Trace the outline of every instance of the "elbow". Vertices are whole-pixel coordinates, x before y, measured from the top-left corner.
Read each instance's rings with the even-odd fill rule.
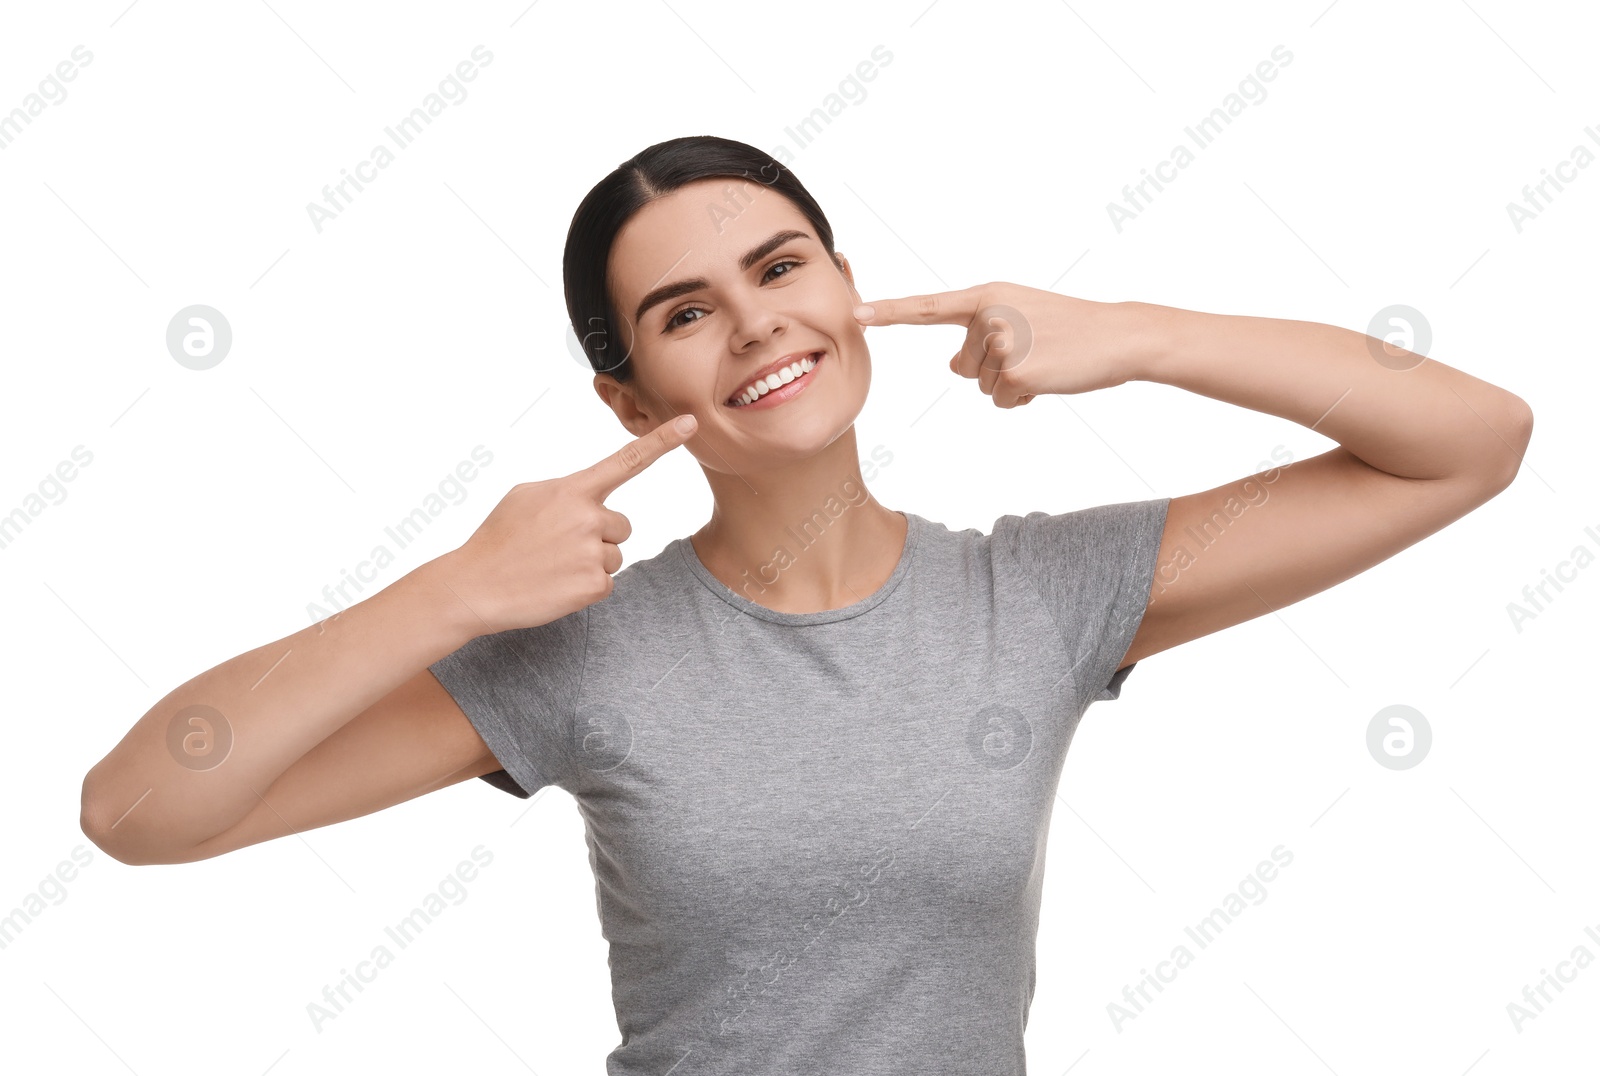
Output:
[[[104,802],[95,795],[93,788],[94,771],[92,769],[85,777],[82,786],[80,804],[80,829],[93,845],[108,857],[127,865],[134,865],[134,861],[114,838],[115,821],[109,817]]]
[[[141,861],[129,857],[123,853],[105,837],[103,830],[89,824],[82,824],[81,828],[87,838],[101,853],[114,860],[125,865],[142,865]]]
[[[1499,465],[1491,471],[1494,478],[1493,493],[1497,494],[1511,485],[1518,473],[1531,438],[1534,421],[1530,405],[1518,395],[1507,393],[1500,415],[1494,425],[1500,444]]]
[[[117,828],[127,814],[126,808],[116,812],[95,790],[94,770],[85,776],[82,788],[80,804],[80,829],[93,845],[110,858],[129,866],[138,866],[171,863],[180,861],[151,853],[149,849],[128,838],[135,836],[134,831],[126,828],[119,832]]]
[[[1461,450],[1457,458],[1459,469],[1455,475],[1455,483],[1473,508],[1500,494],[1514,482],[1520,470],[1533,430],[1532,408],[1520,396],[1503,391],[1489,408],[1480,402],[1474,409],[1473,425],[1479,434],[1475,447]]]
[[[112,826],[107,824],[104,816],[97,805],[85,800],[80,809],[80,829],[92,844],[102,853],[119,862],[131,865],[129,857],[112,840]]]
[[[151,854],[112,834],[115,824],[106,825],[103,816],[91,813],[81,813],[80,818],[80,827],[87,838],[106,856],[128,866],[142,866],[175,863],[180,861]]]

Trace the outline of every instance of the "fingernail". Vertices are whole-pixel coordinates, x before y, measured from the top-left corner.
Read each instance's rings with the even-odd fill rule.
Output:
[[[679,433],[688,434],[694,430],[696,423],[695,419],[691,414],[686,414],[679,417],[675,423],[675,428]]]
[[[854,314],[858,319],[865,320],[872,318],[874,311],[872,306],[868,305],[859,305],[854,310]]]

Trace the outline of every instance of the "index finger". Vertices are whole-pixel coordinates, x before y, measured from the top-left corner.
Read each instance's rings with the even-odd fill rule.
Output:
[[[637,438],[595,464],[577,473],[585,477],[595,495],[602,500],[625,482],[639,474],[666,453],[685,443],[697,428],[697,421],[692,414],[685,414],[661,424],[651,431]]]
[[[897,324],[950,324],[969,325],[977,313],[980,305],[980,288],[972,288],[875,301],[856,307],[858,312],[865,306],[873,312],[867,317],[857,316],[858,323],[875,326]]]

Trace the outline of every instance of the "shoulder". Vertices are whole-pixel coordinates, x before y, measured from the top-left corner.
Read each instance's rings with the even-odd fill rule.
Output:
[[[1039,510],[1022,515],[1004,515],[995,520],[990,538],[996,547],[1022,560],[1051,557],[1118,559],[1159,543],[1170,502],[1168,496],[1151,499],[1102,504],[1056,513]]]

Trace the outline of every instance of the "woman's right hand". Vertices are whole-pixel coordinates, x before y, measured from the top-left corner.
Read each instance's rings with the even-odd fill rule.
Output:
[[[441,557],[438,576],[464,607],[463,623],[476,635],[546,624],[608,597],[615,586],[611,575],[622,568],[620,544],[632,534],[627,517],[602,503],[612,492],[693,435],[696,425],[692,415],[684,415],[664,423],[591,466],[560,478],[522,483],[511,488],[463,546]],[[676,428],[681,420],[689,426],[687,432]]]

